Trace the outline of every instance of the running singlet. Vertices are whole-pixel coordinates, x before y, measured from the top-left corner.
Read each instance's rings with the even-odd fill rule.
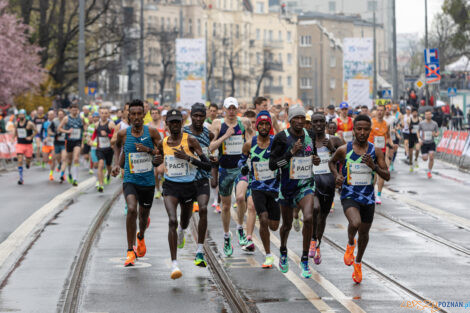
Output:
[[[237,168],[238,166],[238,162],[242,155],[242,151],[243,145],[245,141],[245,130],[241,121],[237,116],[237,124],[234,129],[235,131],[233,135],[225,140],[219,148],[219,163],[220,167],[228,169]],[[223,117],[221,120],[221,128],[217,139],[221,137],[225,134],[229,127],[224,121]]]
[[[72,118],[69,114],[68,119],[68,121],[64,128],[68,130],[68,129],[72,129],[72,133],[68,134],[66,134],[66,139],[72,141],[77,141],[82,139],[83,122],[80,116],[75,117],[77,118]]]
[[[96,127],[94,123],[90,124],[89,124],[87,128],[87,135],[89,135],[90,141],[87,141],[86,143],[93,148],[96,148],[97,146],[97,139],[96,137],[93,141],[92,138],[92,136],[94,132]]]
[[[364,163],[361,163],[362,157],[354,152],[352,143],[347,143],[347,150],[345,164],[342,169],[342,174],[345,179],[342,186],[341,195],[341,199],[351,199],[357,202],[368,205],[371,204],[375,204],[374,185],[374,178],[375,172],[368,166]],[[374,162],[376,161],[375,148],[373,144],[368,143],[367,153],[371,155]]]
[[[343,133],[343,139],[347,142],[351,142],[353,139],[353,121],[351,117],[348,117],[348,122],[346,123],[343,122],[340,116],[337,119],[338,126],[337,127],[337,132],[340,131],[344,132]]]
[[[372,118],[372,127],[368,140],[369,142],[374,144],[374,146],[381,149],[385,151],[387,135],[388,125],[386,121],[384,120],[380,123],[376,118]]]
[[[165,123],[162,122],[164,121],[160,121],[159,126],[156,128],[160,135],[161,139],[165,139],[163,138],[167,137],[167,133],[165,127]]]
[[[54,137],[50,136],[49,130],[53,122],[48,120],[43,124],[42,137],[41,137],[44,141],[45,139],[45,145],[50,147],[54,145]]]
[[[312,156],[314,153],[314,142],[312,138],[304,128],[303,148],[298,151],[290,160],[287,165],[281,168],[281,179],[280,188],[284,197],[294,195],[295,193],[303,188],[310,186],[314,189],[314,181],[312,173]],[[287,128],[284,132],[286,136],[286,151],[291,150],[298,138],[292,136]]]
[[[183,131],[184,132],[189,134],[195,137],[198,141],[199,142],[202,149],[203,153],[207,158],[209,155],[209,147],[210,143],[209,134],[209,130],[205,127],[203,127],[203,131],[200,135],[196,135],[191,132],[190,126],[184,126]],[[202,169],[198,168],[195,180],[198,180],[206,178],[211,178],[210,172],[208,172]]]
[[[124,176],[123,183],[130,183],[141,186],[154,186],[155,184],[154,168],[152,162],[153,158],[151,154],[144,152],[137,152],[135,145],[135,143],[140,143],[152,150],[154,147],[152,139],[150,135],[148,126],[144,125],[143,128],[143,134],[139,137],[134,137],[131,132],[131,127],[127,128],[126,135],[126,140],[124,144],[124,153],[125,157],[124,172]]]
[[[189,134],[183,132],[181,141],[178,146],[169,146],[167,142],[169,137],[166,137],[163,141],[164,165],[164,178],[169,181],[181,183],[193,182],[195,179],[197,171],[197,168],[185,160],[175,157],[174,153],[174,149],[180,150],[182,146],[184,151],[184,152],[190,156],[195,157],[195,155],[191,152],[189,148],[188,138]]]
[[[413,118],[411,118],[410,121],[409,129],[411,134],[415,136],[417,136],[419,129],[419,123],[420,125],[419,117],[418,119],[415,123],[413,120]]]
[[[65,143],[66,134],[58,131],[58,128],[61,122],[58,118],[56,118],[50,126],[51,129],[54,134],[54,144],[55,146],[64,145]]]
[[[402,130],[404,134],[409,134],[410,132],[410,128],[408,123],[408,119],[412,120],[411,119],[411,115],[405,115],[403,118],[403,130]]]
[[[41,133],[43,126],[43,125],[46,120],[45,115],[41,116],[43,117],[36,117],[33,119],[33,123],[35,124],[37,131],[37,135],[35,136],[39,136]]]
[[[113,132],[109,127],[109,121],[107,121],[105,125],[101,125],[100,121],[99,123],[98,121],[98,126],[96,127],[96,131],[97,145],[98,149],[111,149],[111,142],[110,142]],[[107,135],[102,137],[101,133],[104,129]]]
[[[261,149],[257,144],[257,140],[258,136],[254,136],[251,143],[251,148],[250,152],[251,158],[251,163],[250,178],[249,189],[254,190],[259,190],[272,192],[279,193],[279,183],[276,177],[276,173],[269,169],[269,159],[274,136],[270,135],[270,142],[269,146],[265,149]]]
[[[32,138],[31,140],[25,139],[33,134],[33,130],[31,129],[26,129],[28,122],[26,119],[23,125],[20,125],[20,122],[18,121],[16,126],[17,130],[17,143],[20,144],[32,144]]]
[[[314,173],[315,187],[316,191],[322,195],[329,196],[334,196],[335,188],[335,179],[329,168],[328,162],[330,161],[331,153],[327,146],[323,146],[317,149],[317,154],[321,160],[320,165],[316,166],[314,164],[312,168]],[[325,137],[329,139],[329,135],[327,133]]]

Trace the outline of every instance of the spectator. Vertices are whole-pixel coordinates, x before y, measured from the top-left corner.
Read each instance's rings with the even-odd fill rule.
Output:
[[[6,127],[5,118],[3,110],[0,109],[0,132],[1,134],[6,133]]]

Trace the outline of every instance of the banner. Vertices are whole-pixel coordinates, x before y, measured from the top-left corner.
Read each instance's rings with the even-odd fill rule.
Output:
[[[9,159],[15,157],[16,157],[16,153],[14,135],[10,134],[0,134],[0,159]]]
[[[176,99],[177,105],[188,109],[196,102],[200,102],[205,103],[206,95],[206,44],[205,39],[201,38],[199,39],[176,39]]]
[[[458,136],[456,144],[454,149],[453,154],[460,157],[463,154],[466,144],[469,134],[466,132],[460,132],[459,136]]]
[[[350,105],[354,103],[353,107],[357,105],[365,105],[372,106],[372,88],[373,66],[373,42],[372,38],[343,38],[343,86],[344,98]],[[359,80],[367,80],[368,84],[367,97],[366,96],[365,82],[356,82]],[[357,90],[351,86],[351,89],[348,85],[352,84],[359,86],[360,90]]]
[[[459,133],[458,131],[452,131],[452,133],[450,141],[446,149],[445,153],[448,154],[452,154],[456,145],[458,139]]]
[[[448,130],[446,130],[443,134],[441,139],[437,147],[437,152],[445,152],[449,143],[449,141],[451,137],[452,132]]]

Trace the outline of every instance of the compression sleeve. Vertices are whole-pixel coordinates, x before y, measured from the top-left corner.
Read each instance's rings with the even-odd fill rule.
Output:
[[[273,141],[271,152],[269,160],[269,167],[272,172],[287,165],[292,157],[291,153],[287,146],[287,138],[284,132],[281,132],[276,135]]]
[[[200,160],[191,157],[190,159],[192,164],[206,171],[210,171],[212,167],[211,168],[211,163],[209,159],[204,155],[206,154],[201,154],[203,155],[199,156]]]

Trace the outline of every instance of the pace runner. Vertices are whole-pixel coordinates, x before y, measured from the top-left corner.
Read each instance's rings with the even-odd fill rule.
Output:
[[[24,158],[26,158],[25,162],[27,170],[29,169],[33,155],[33,139],[37,133],[37,129],[35,124],[31,121],[26,119],[26,111],[22,108],[18,113],[18,120],[15,125],[15,136],[17,141],[16,148],[18,167],[19,177],[18,184],[22,186],[24,182],[23,175],[23,164]]]
[[[65,134],[58,131],[59,126],[62,121],[65,117],[65,113],[63,109],[59,109],[57,114],[57,118],[55,118],[49,127],[49,133],[54,136],[54,152],[56,157],[56,161],[59,166],[58,167],[60,174],[60,183],[63,183],[65,180],[65,171],[67,160],[67,153],[65,149]]]
[[[340,138],[344,140],[344,142],[351,142],[353,139],[353,120],[352,118],[348,116],[349,107],[348,103],[344,102],[343,101],[340,105],[340,109],[341,111],[340,116],[336,119],[337,125],[337,132]]]
[[[417,168],[419,167],[418,162],[419,154],[420,150],[418,137],[419,125],[422,122],[418,115],[418,110],[413,107],[411,116],[408,120],[409,130],[409,144],[408,146],[409,150],[408,159],[409,157],[410,172],[413,172],[413,150],[415,153],[415,167]]]
[[[144,257],[147,251],[145,242],[144,235],[149,223],[149,216],[154,196],[155,184],[153,157],[157,152],[154,148],[160,141],[160,136],[157,130],[144,125],[144,105],[142,101],[137,99],[132,101],[129,105],[129,113],[128,117],[131,126],[125,129],[119,131],[116,137],[116,146],[114,158],[115,164],[112,174],[116,177],[120,172],[120,168],[124,167],[123,191],[128,210],[126,220],[127,246],[127,255],[124,266],[133,266],[137,257]],[[137,216],[139,216],[139,232],[136,234],[137,229],[136,224]],[[124,165],[121,162],[121,148],[123,152]],[[134,242],[137,241],[137,246],[134,251]]]
[[[155,165],[159,165],[163,163],[165,172],[164,176],[163,191],[164,204],[168,215],[169,223],[168,239],[172,263],[170,278],[177,279],[182,276],[182,271],[178,268],[177,257],[177,248],[183,248],[185,243],[185,231],[189,224],[192,213],[193,200],[197,198],[198,190],[195,181],[198,167],[205,171],[210,171],[211,165],[209,160],[202,150],[198,140],[187,133],[182,131],[183,115],[179,110],[172,109],[167,112],[166,123],[171,134],[160,142],[158,146],[159,153],[155,158]],[[180,222],[178,227],[177,212],[178,203],[181,207]],[[199,159],[195,157],[199,155]]]
[[[83,131],[86,126],[82,118],[79,114],[79,109],[78,104],[73,103],[69,106],[70,114],[64,118],[58,128],[59,132],[66,133],[66,139],[67,163],[69,170],[69,179],[71,177],[71,182],[73,186],[78,186],[79,160],[82,143]]]
[[[428,169],[427,176],[430,180],[432,177],[432,170],[434,162],[434,154],[436,150],[436,145],[434,140],[439,134],[439,128],[437,122],[432,120],[432,110],[426,110],[425,115],[425,120],[419,123],[419,127],[418,138],[421,145],[421,153],[423,161],[428,161]]]
[[[353,280],[359,284],[362,280],[362,273],[361,264],[363,256],[369,240],[369,232],[373,220],[375,208],[374,179],[375,174],[377,174],[387,181],[391,178],[387,167],[382,149],[374,147],[374,145],[368,141],[372,126],[371,119],[365,115],[358,115],[354,121],[354,141],[342,146],[338,148],[329,162],[329,168],[335,177],[336,187],[341,189],[341,200],[344,212],[348,220],[348,242],[344,258],[344,263],[348,266],[353,265],[354,269],[352,276]],[[354,252],[356,245],[355,235],[358,234],[358,249],[356,257],[354,257]],[[338,162],[343,164],[341,173],[338,172],[337,167]]]
[[[238,241],[240,246],[245,246],[247,241],[243,226],[244,217],[246,209],[246,199],[245,199],[248,183],[247,177],[243,177],[238,166],[238,162],[241,158],[243,145],[246,141],[250,141],[252,136],[252,130],[250,121],[245,118],[240,118],[237,116],[238,110],[238,101],[232,97],[224,99],[225,118],[219,119],[213,121],[211,131],[213,132],[216,139],[211,142],[210,147],[211,152],[219,148],[219,191],[222,203],[222,220],[224,231],[224,252],[226,256],[231,256],[233,252],[233,246],[231,240],[231,234],[229,230],[231,215],[231,197],[233,188],[235,185],[236,196],[236,200],[238,208],[237,231]]]
[[[54,139],[53,133],[49,132],[50,127],[52,124],[55,117],[55,114],[53,110],[49,110],[47,114],[47,119],[43,124],[41,132],[43,160],[43,163],[49,163],[50,166],[49,179],[51,181],[55,180],[54,179],[53,175],[55,167]]]
[[[393,146],[389,132],[389,127],[386,121],[384,120],[385,108],[383,105],[378,105],[376,112],[376,118],[373,118],[372,121],[371,131],[368,140],[369,142],[374,144],[374,147],[381,149],[384,155],[387,156],[387,146]],[[381,194],[383,189],[384,181],[379,175],[376,180],[377,184],[377,195],[375,199],[376,204],[382,204],[381,198]],[[386,156],[385,160],[388,168],[389,161]]]
[[[279,192],[279,183],[274,172],[269,169],[269,159],[274,137],[270,133],[273,127],[271,117],[269,111],[262,111],[257,115],[255,128],[260,135],[253,137],[252,142],[246,142],[243,147],[243,156],[239,162],[239,166],[243,175],[250,174],[250,182],[249,187],[251,191],[251,196],[254,206],[259,217],[260,227],[259,231],[261,239],[266,255],[265,261],[262,266],[264,268],[271,268],[274,262],[274,258],[270,250],[270,234],[269,230],[275,231],[279,228],[280,214],[280,210],[279,205],[276,199]],[[249,157],[251,160],[251,171],[246,162]]]
[[[206,267],[207,263],[204,257],[204,253],[203,246],[206,235],[207,227],[207,208],[210,196],[210,183],[209,179],[211,178],[210,171],[199,168],[195,176],[196,194],[199,215],[197,247],[196,256],[194,261],[195,265],[202,267]],[[215,135],[207,128],[204,125],[206,117],[206,107],[201,103],[195,103],[191,108],[191,118],[192,124],[189,126],[184,126],[183,132],[191,135],[196,138],[200,145],[203,153],[206,157],[210,155],[209,146]]]
[[[326,134],[326,119],[323,113],[314,113],[312,117],[312,127],[316,137],[315,142],[318,155],[322,162],[317,166],[313,166],[313,170],[315,182],[315,191],[313,209],[313,229],[309,252],[309,257],[314,259],[315,264],[319,265],[322,259],[320,249],[321,242],[326,225],[326,220],[331,210],[335,195],[335,179],[329,168],[328,163],[331,156],[343,143],[340,138]]]
[[[41,136],[43,125],[47,118],[44,113],[44,108],[41,106],[39,106],[35,115],[32,119],[33,122],[36,127],[37,132],[35,136],[35,142],[36,146],[35,153],[36,164],[38,165],[42,165],[43,169],[45,167],[45,163],[43,160],[41,163],[41,156],[42,140]]]
[[[164,139],[168,134],[167,132],[165,123],[162,118],[160,109],[156,108],[157,107],[153,107],[150,109],[150,113],[152,120],[148,125],[158,130],[159,133],[161,138]],[[161,191],[160,180],[160,175],[161,175],[155,167],[155,174],[156,182],[155,187],[156,185],[155,199],[160,199],[162,195]]]
[[[109,117],[109,109],[106,107],[101,107],[99,110],[100,118],[99,122],[95,124],[95,129],[91,139],[92,143],[97,138],[97,142],[96,155],[98,160],[98,164],[97,175],[99,184],[97,187],[98,192],[104,192],[104,184],[109,184],[110,179],[112,162],[114,153],[111,144],[111,139],[113,136],[115,125],[113,121]],[[104,169],[106,165],[107,174],[104,178]]]
[[[305,109],[301,106],[296,105],[289,108],[288,116],[290,127],[275,136],[272,146],[271,154],[269,160],[269,168],[273,171],[281,169],[281,178],[279,200],[281,207],[282,220],[283,220],[280,230],[280,239],[281,237],[279,268],[284,273],[288,272],[287,240],[292,225],[294,208],[298,207],[302,210],[304,219],[302,253],[301,262],[302,276],[309,279],[312,275],[308,263],[308,254],[313,228],[313,196],[315,189],[315,184],[312,172],[312,164],[319,165],[321,160],[316,154],[315,140],[313,133],[308,133],[303,127],[305,124]]]

